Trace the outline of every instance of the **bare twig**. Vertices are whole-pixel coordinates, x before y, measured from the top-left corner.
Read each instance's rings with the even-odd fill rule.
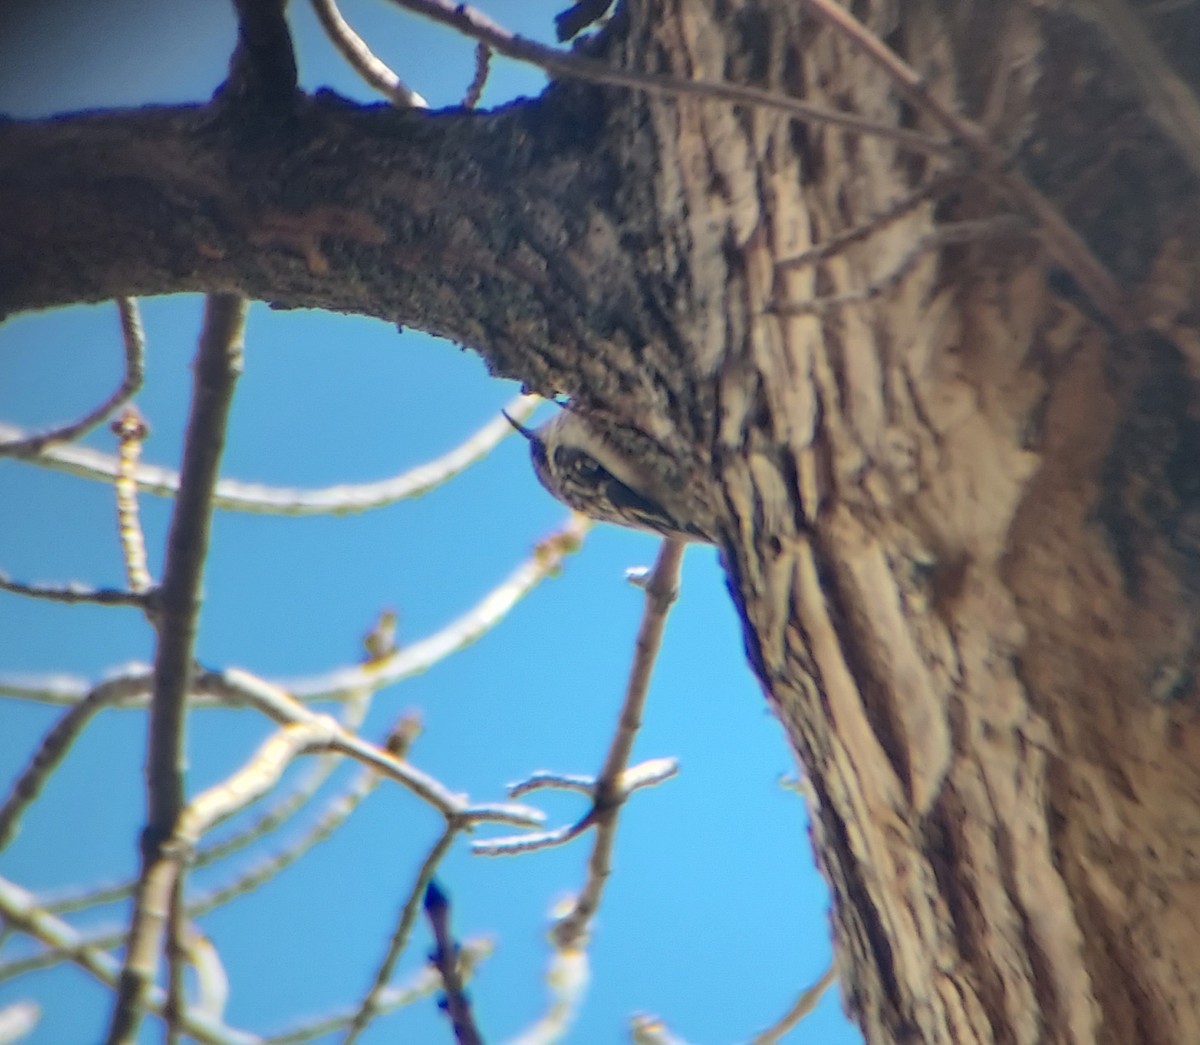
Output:
[[[301,725],[321,730],[321,736],[308,744],[307,750],[330,750],[352,757],[402,785],[440,812],[449,821],[460,821],[462,827],[486,821],[524,826],[538,826],[544,818],[540,811],[515,803],[469,804],[463,796],[450,791],[436,779],[386,751],[345,730],[331,717],[314,713],[282,689],[239,669],[229,669],[224,672],[210,674],[208,684],[228,702],[249,704],[282,726]]]
[[[581,943],[567,947],[554,946],[545,979],[550,991],[550,999],[545,1011],[540,1018],[509,1043],[509,1045],[547,1045],[564,1040],[583,1002],[589,980],[589,963],[586,947]]]
[[[660,646],[668,612],[677,595],[684,544],[673,540],[664,540],[646,588],[646,606],[635,644],[635,653],[617,730],[598,778],[595,799],[596,835],[589,863],[587,880],[570,911],[554,928],[554,938],[558,947],[564,949],[576,944],[585,934],[591,919],[598,907],[610,869],[618,810],[628,793],[621,790],[622,780],[641,719],[652,671]]]
[[[819,243],[799,254],[784,258],[777,262],[776,268],[785,271],[810,265],[839,253],[851,244],[864,240],[885,226],[899,219],[930,199],[945,185],[953,179],[962,177],[962,172],[956,170],[937,173],[868,219],[840,232],[826,237]]]
[[[578,821],[545,831],[474,841],[471,846],[473,854],[481,856],[513,856],[564,845],[585,832],[593,823],[591,811]]]
[[[1175,145],[1195,176],[1200,176],[1200,103],[1186,82],[1174,72],[1171,64],[1146,30],[1138,13],[1124,0],[1077,0],[1072,6],[1079,16],[1099,26],[1112,52],[1123,61],[1144,104],[1146,112],[1159,128]]]
[[[951,245],[971,242],[989,238],[1030,236],[1033,232],[1026,221],[1014,215],[999,215],[995,217],[964,221],[943,225],[920,237],[911,246],[900,263],[889,273],[845,294],[826,295],[804,300],[786,300],[773,303],[770,310],[776,314],[790,316],[819,314],[836,308],[871,300],[894,289],[910,274],[917,264],[928,252]]]
[[[387,987],[378,996],[378,1013],[386,1013],[431,996],[441,989],[441,978],[435,969],[426,965],[403,983]],[[346,1030],[355,1018],[356,1010],[315,1020],[281,1034],[262,1039],[259,1045],[294,1045]],[[492,955],[493,943],[487,937],[464,941],[459,950],[459,970],[464,982],[469,980],[479,963]]]
[[[462,104],[464,108],[471,109],[476,108],[480,100],[489,75],[492,51],[484,42],[478,42],[475,51],[475,70],[473,78],[467,89]]]
[[[134,475],[143,443],[149,433],[149,429],[136,407],[129,403],[111,427],[119,441],[115,493],[119,540],[121,545],[129,587],[136,592],[147,592],[153,584],[147,565],[147,556],[137,499],[138,489]]]
[[[378,778],[374,772],[363,771],[350,788],[328,800],[313,826],[296,841],[262,863],[236,876],[230,881],[192,899],[187,908],[190,917],[195,918],[262,884],[294,862],[302,854],[331,835],[348,817],[377,784]],[[342,760],[338,755],[326,754],[319,757],[313,769],[294,790],[246,828],[219,842],[197,848],[190,866],[197,868],[211,865],[263,838],[283,825],[308,803]],[[52,913],[61,914],[120,901],[130,894],[136,886],[136,879],[122,883],[86,891],[45,902],[45,908]],[[415,716],[407,715],[396,728],[405,740],[395,746],[389,741],[388,750],[403,758],[409,742],[415,734]],[[355,729],[365,713],[370,694],[364,694],[364,700],[347,703],[342,723],[347,730]]]
[[[371,664],[340,669],[321,676],[289,681],[286,688],[298,699],[311,702],[341,699],[340,694],[366,687],[378,690],[426,670],[452,653],[474,642],[498,623],[538,583],[561,568],[566,556],[578,550],[590,524],[579,516],[571,516],[560,528],[538,543],[532,556],[518,567],[497,587],[451,625],[424,639],[405,646]]]
[[[448,826],[426,856],[404,906],[384,956],[379,965],[372,983],[347,1026],[343,1045],[353,1045],[373,1018],[384,1010],[383,999],[396,962],[406,946],[416,919],[421,902],[440,862],[448,852],[457,832],[453,826]]]
[[[192,800],[179,814],[173,841],[190,850],[207,831],[234,811],[263,795],[276,785],[291,762],[303,753],[327,747],[332,719],[321,716],[313,716],[305,721],[286,724],[262,743],[252,758],[239,770],[223,782],[210,788]]]
[[[286,799],[244,831],[217,845],[195,850],[194,867],[203,867],[242,848],[280,826],[306,804],[342,761],[336,752],[319,756],[312,771]],[[412,713],[401,718],[389,736],[387,750],[396,757],[404,759],[411,743],[419,732],[419,719]],[[366,688],[350,696],[343,709],[340,728],[348,734],[354,735],[367,713],[373,693]],[[251,789],[238,789],[243,799],[229,802],[223,812],[208,826],[213,827],[246,809],[261,796]],[[346,817],[372,788],[366,787],[358,801],[351,802],[345,813]],[[194,916],[199,913],[195,904],[189,906],[189,912]],[[271,876],[255,876],[257,885]],[[374,781],[374,775],[368,772],[364,776]],[[334,804],[341,804],[348,796],[344,796]],[[334,824],[322,838],[334,829]],[[318,751],[321,745],[313,745]]]
[[[476,1026],[470,1004],[465,991],[457,960],[458,947],[450,930],[450,906],[448,897],[432,879],[424,892],[424,909],[433,931],[435,946],[431,959],[443,982],[443,1005],[448,1016],[458,1045],[482,1045],[482,1039]]]
[[[611,858],[620,807],[634,790],[663,781],[678,771],[675,759],[657,759],[629,769],[628,762],[640,723],[653,666],[661,643],[667,613],[677,594],[684,544],[665,539],[650,575],[641,583],[646,593],[646,604],[635,645],[635,652],[619,721],[602,768],[594,782],[578,777],[539,772],[514,787],[511,793],[523,794],[545,788],[589,791],[593,807],[575,824],[542,833],[473,844],[473,852],[484,855],[508,855],[564,844],[594,825],[596,831],[585,884],[564,916],[553,926],[551,937],[554,950],[550,972],[551,1000],[546,1012],[518,1041],[523,1045],[555,1040],[565,1033],[579,1008],[587,981],[587,957],[585,951],[590,922],[598,908],[611,865]]]
[[[599,814],[594,800],[592,808],[579,821],[550,830],[479,841],[472,844],[472,851],[477,855],[489,856],[516,855],[564,845],[580,835],[598,822]],[[675,758],[658,758],[645,761],[625,770],[618,779],[616,790],[618,805],[624,802],[634,791],[659,784],[676,775],[680,769]],[[586,793],[594,799],[599,787],[597,778],[538,773],[540,780],[532,785],[528,781],[516,786],[521,794],[534,790],[556,788]],[[510,797],[517,797],[511,790]]]
[[[546,46],[510,32],[467,4],[456,4],[446,0],[392,0],[400,7],[455,29],[466,36],[486,44],[498,54],[539,67],[554,75],[669,96],[689,96],[775,110],[803,120],[825,123],[852,131],[881,137],[922,154],[950,154],[954,146],[923,134],[842,111],[826,109],[777,92],[746,86],[712,81],[688,80],[617,67],[600,60]]]
[[[142,868],[122,971],[107,1038],[109,1045],[134,1042],[146,993],[154,982],[167,913],[180,869],[181,854],[167,846],[179,830],[184,807],[184,719],[193,670],[193,649],[200,603],[200,583],[208,547],[212,500],[234,387],[242,367],[242,338],[248,301],[236,295],[212,294],[207,298],[204,323],[194,368],[194,395],[184,443],[180,490],[171,521],[157,620],[158,634],[147,753],[147,822],[143,836]]]
[[[524,780],[508,785],[506,790],[510,797],[517,798],[532,792],[545,789],[556,790],[567,790],[592,795],[595,785],[595,778],[591,776],[557,773],[543,770],[534,772]]]
[[[380,784],[378,774],[365,770],[356,777],[354,784],[325,803],[324,809],[315,822],[297,839],[284,848],[236,875],[232,880],[194,897],[188,904],[188,914],[193,917],[199,917],[228,903],[232,900],[256,889],[275,877],[319,844],[327,840],[349,817],[361,803]]]
[[[187,908],[190,917],[196,918],[256,888],[277,875],[317,845],[328,839],[375,789],[381,780],[378,771],[363,768],[350,786],[325,802],[323,809],[311,826],[296,840],[264,861],[238,875],[231,881],[191,900]],[[394,730],[387,746],[390,753],[398,759],[405,759],[408,747],[415,734],[416,715],[406,715]],[[336,764],[340,759],[335,756],[323,756],[322,763]]]
[[[65,956],[108,988],[117,988],[121,974],[120,965],[108,954],[87,944],[70,925],[45,911],[28,892],[8,880],[0,878],[0,916],[8,923]],[[236,1030],[192,1010],[184,1011],[180,1022],[182,1029],[198,1041],[210,1045],[259,1045],[260,1040],[257,1036]],[[159,988],[151,985],[142,1000],[148,1011],[160,1016],[165,1013],[165,993]]]
[[[651,1014],[637,1014],[630,1021],[630,1037],[634,1045],[689,1045],[686,1041],[673,1033],[662,1018]]]
[[[373,692],[423,672],[448,655],[472,643],[497,625],[538,583],[560,570],[566,556],[578,550],[589,525],[581,516],[571,516],[560,529],[538,544],[532,556],[469,610],[440,631],[370,664],[341,668],[321,676],[280,683],[296,698],[305,702],[345,702],[365,690]],[[69,675],[55,674],[46,676],[0,675],[0,695],[46,704],[70,706],[85,698],[92,687],[87,680]],[[135,664],[125,668],[108,680],[115,688],[113,704],[122,707],[135,707],[145,704],[153,676],[149,668]],[[195,678],[190,705],[194,707],[223,706],[229,698],[228,682],[220,672],[199,672]]]
[[[0,1045],[11,1045],[26,1038],[33,1030],[41,1018],[41,1006],[28,1000],[6,1005],[0,1012]]]
[[[187,961],[187,949],[184,942],[187,925],[184,909],[183,884],[183,874],[176,874],[172,883],[165,938],[165,954],[167,970],[166,1004],[163,1018],[166,1032],[166,1045],[180,1045],[180,1026],[187,1004],[184,989],[184,974]]]
[[[222,1019],[228,998],[229,990],[228,976],[216,948],[194,923],[189,922],[180,938],[187,964],[194,970],[197,988],[193,1011],[216,1020]]]
[[[141,388],[144,377],[144,360],[145,338],[136,303],[133,298],[123,297],[116,300],[122,328],[124,352],[124,371],[121,383],[108,399],[75,422],[40,433],[0,442],[0,455],[23,456],[38,454],[51,444],[74,441],[104,421],[114,411],[129,401]]]
[[[534,826],[543,818],[540,811],[516,804],[468,805],[464,797],[453,794],[437,781],[401,760],[412,735],[402,724],[389,740],[387,752],[349,734],[331,717],[314,714],[280,693],[264,695],[270,687],[244,675],[234,683],[242,697],[256,704],[283,727],[265,740],[247,763],[232,776],[195,797],[178,815],[173,835],[160,846],[165,854],[159,862],[177,868],[174,875],[155,875],[155,885],[162,881],[173,890],[180,877],[178,871],[204,833],[230,814],[271,789],[296,757],[307,752],[330,750],[356,755],[374,770],[406,785],[439,809],[447,819],[447,829],[425,863],[396,937],[396,947],[403,946],[414,919],[421,892],[456,833],[479,821]],[[27,972],[73,956],[69,952],[52,953],[8,964],[7,973]],[[89,947],[97,950],[115,945],[120,938],[115,935],[96,935],[83,941]],[[187,906],[187,915],[197,915],[207,908],[203,900]],[[377,986],[381,990],[391,969],[388,961]]]
[[[899,90],[920,110],[940,124],[980,162],[982,176],[1035,218],[1047,249],[1071,275],[1088,299],[1121,331],[1128,331],[1137,325],[1132,304],[1126,294],[1058,209],[1010,164],[1008,155],[990,139],[986,131],[963,115],[945,105],[929,89],[924,79],[889,47],[835,0],[804,0],[810,12],[852,41],[867,57],[885,71]]]
[[[19,595],[67,604],[87,603],[91,604],[136,606],[144,609],[148,600],[148,593],[144,591],[132,591],[125,589],[95,588],[72,582],[64,585],[25,583],[12,580],[5,573],[0,573],[0,589]]]
[[[28,675],[24,674],[0,675],[0,695],[51,705],[69,707],[84,701],[94,687],[86,678],[59,673],[43,675]],[[146,664],[132,663],[110,673],[104,684],[113,686],[113,706],[145,706],[152,686],[152,671]]]
[[[67,710],[44,737],[29,763],[14,783],[10,792],[0,809],[0,851],[15,837],[21,815],[40,794],[43,787],[92,716],[103,707],[113,702],[119,688],[101,683],[85,699]]]
[[[407,499],[422,496],[451,479],[488,454],[502,439],[514,434],[511,425],[499,414],[458,446],[438,458],[390,478],[362,484],[345,484],[313,489],[286,488],[226,479],[218,481],[213,506],[223,510],[294,516],[350,514],[379,508]],[[113,481],[119,474],[118,459],[85,446],[47,446],[32,462],[92,480]],[[179,473],[164,467],[138,464],[132,474],[142,492],[160,496],[175,496],[179,488]],[[518,420],[527,420],[541,399],[535,396],[519,396],[504,408]],[[28,435],[22,428],[0,423],[0,437],[15,439]]]
[[[269,809],[245,829],[218,843],[202,847],[197,850],[193,866],[198,868],[210,865],[263,838],[283,825],[304,807],[342,761],[338,755],[322,755],[317,760],[310,773],[281,801]],[[362,692],[357,700],[352,697],[345,705],[342,715],[342,726],[349,731],[357,731],[370,705],[371,692]],[[334,806],[351,800],[347,795],[330,803],[326,814]],[[402,751],[388,749],[401,757],[406,757],[407,744]]]
[[[364,81],[399,107],[428,108],[428,103],[421,95],[407,86],[394,71],[375,55],[366,43],[343,18],[334,0],[312,0],[312,5],[325,32],[345,59]]]
[[[837,979],[836,964],[832,962],[819,979],[801,993],[792,1006],[775,1024],[752,1039],[751,1045],[774,1045],[803,1020],[815,1007],[825,992]]]

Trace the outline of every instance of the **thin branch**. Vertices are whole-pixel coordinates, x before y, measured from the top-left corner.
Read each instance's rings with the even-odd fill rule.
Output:
[[[591,827],[594,821],[591,811],[578,821],[545,831],[473,841],[470,848],[474,855],[490,857],[497,856],[514,856],[545,849],[558,847],[568,843]]]
[[[165,954],[168,978],[164,1019],[166,1034],[166,1045],[180,1045],[180,1024],[187,1005],[184,990],[184,973],[187,960],[187,949],[184,943],[187,923],[184,909],[183,874],[176,874],[173,880],[168,912],[165,942]]]
[[[220,842],[198,848],[192,865],[197,868],[208,866],[265,837],[284,825],[305,806],[341,763],[342,759],[336,755],[326,754],[318,757],[310,772],[299,782],[293,790],[244,829]],[[344,706],[341,720],[343,728],[355,733],[361,724],[370,705],[371,692],[362,692],[357,699],[351,698]],[[407,743],[401,751],[394,750],[389,743],[389,750],[401,757],[406,757]],[[412,716],[406,716],[398,727],[402,729]]]
[[[193,1011],[217,1020],[222,1018],[228,1000],[229,990],[229,980],[224,965],[216,948],[194,923],[189,922],[181,938],[187,963],[194,970],[197,988]]]
[[[440,457],[395,476],[373,482],[308,489],[279,487],[222,478],[217,484],[213,506],[223,510],[292,516],[341,515],[371,510],[429,493],[487,455],[501,440],[514,434],[511,425],[499,414],[456,447]],[[119,474],[117,458],[83,446],[49,446],[31,461],[46,467],[96,481],[113,481]],[[168,468],[140,463],[132,474],[142,492],[165,497],[175,496],[179,488],[179,474]],[[518,420],[527,420],[541,399],[535,396],[518,396],[504,409]],[[0,422],[0,437],[21,438],[27,434],[23,429]]]
[[[375,55],[367,44],[343,18],[334,0],[312,0],[312,5],[325,32],[343,57],[368,85],[382,94],[398,107],[428,108],[428,103],[421,95],[407,86],[394,71]]]
[[[85,699],[67,710],[44,737],[27,766],[15,781],[0,810],[0,850],[6,847],[16,834],[21,816],[40,794],[46,782],[63,759],[73,743],[96,712],[114,700],[117,687],[101,684],[91,691]]]
[[[196,850],[192,866],[200,867],[209,865],[257,840],[281,825],[304,805],[342,762],[341,755],[327,753],[319,756],[312,771],[280,805],[247,829],[218,845]],[[364,689],[349,696],[343,707],[340,728],[348,734],[356,734],[369,709],[373,692]],[[420,724],[416,716],[410,714],[401,718],[387,740],[387,750],[401,759],[405,757],[412,741],[419,732]],[[257,801],[260,795],[244,789],[242,800],[229,803],[221,814],[208,826],[207,830],[238,814]]]
[[[229,777],[192,800],[180,814],[176,831],[165,846],[179,864],[184,862],[206,832],[238,809],[261,797],[276,785],[289,765],[302,754],[329,749],[331,732],[339,727],[330,717],[308,714],[300,721],[288,723],[264,741],[249,760]],[[285,867],[297,854],[288,849],[281,860],[277,857],[265,872],[257,868],[228,886],[192,900],[181,913],[191,918],[199,917],[229,900]],[[0,969],[0,979],[28,973],[72,958],[68,952],[48,951],[8,963]],[[80,938],[86,946],[104,952],[120,943],[121,934],[103,932]],[[410,738],[401,726],[388,741],[390,757],[402,757]],[[462,816],[449,817],[453,825],[447,829],[451,835],[466,826],[483,807],[469,807]],[[346,817],[325,819],[305,840],[307,849],[319,839],[312,836],[324,831],[325,836]],[[527,816],[517,818],[527,823],[536,823],[540,813],[526,808]],[[372,785],[364,786],[361,779],[355,789],[368,792]],[[515,822],[511,816],[497,815],[502,822]],[[375,778],[379,771],[373,768],[364,775]],[[523,807],[507,806],[509,814]]]
[[[667,615],[678,595],[680,571],[685,545],[681,542],[669,539],[663,541],[650,578],[645,587],[646,605],[635,643],[634,659],[619,720],[618,726],[599,777],[600,789],[615,788],[626,768],[636,735],[639,728],[651,677],[660,647]]]
[[[593,800],[593,806],[581,819],[572,824],[541,832],[517,835],[474,842],[471,849],[475,855],[490,856],[520,855],[525,853],[564,845],[583,833],[600,820],[598,810]],[[619,778],[616,791],[620,804],[636,790],[657,785],[676,775],[680,768],[675,758],[655,758],[626,769]],[[558,782],[552,782],[553,775],[547,774],[547,779],[530,787],[527,783],[517,785],[519,793],[527,793],[531,790],[557,788],[564,790],[580,791],[594,797],[600,788],[596,777],[561,776]],[[511,790],[510,797],[517,797]]]
[[[651,1014],[637,1014],[630,1021],[630,1037],[634,1045],[689,1045],[686,1041],[673,1033],[662,1018]]]
[[[600,60],[546,46],[512,33],[473,8],[445,0],[391,0],[400,7],[450,27],[468,37],[484,43],[497,53],[538,67],[555,75],[607,85],[634,89],[657,95],[698,97],[775,110],[802,120],[831,124],[852,131],[882,137],[919,153],[945,155],[955,151],[950,143],[933,139],[926,135],[846,112],[819,107],[780,93],[747,86],[712,81],[690,80],[617,67]]]
[[[7,961],[0,965],[0,983],[47,969],[64,962],[77,962],[76,949],[45,948],[41,951]],[[78,946],[87,948],[110,959],[110,952],[120,946],[126,935],[123,929],[103,930],[78,936]]]
[[[376,788],[381,781],[377,770],[363,768],[349,787],[327,800],[315,821],[297,840],[224,885],[193,898],[187,905],[188,917],[197,918],[256,888],[277,875],[317,845],[329,838]],[[411,742],[415,738],[417,717],[408,713],[398,723],[387,743],[387,750],[398,759],[405,759]],[[323,756],[321,762],[333,765],[341,760],[335,756]]]
[[[1029,237],[1033,231],[1024,219],[1014,215],[998,215],[993,217],[950,223],[938,227],[918,238],[911,246],[903,259],[891,272],[854,290],[844,293],[797,300],[783,300],[771,303],[770,311],[777,315],[792,316],[819,314],[838,308],[871,300],[896,288],[912,271],[923,257],[931,251],[951,245],[1004,237]]]
[[[194,918],[257,886],[292,863],[301,853],[325,838],[344,821],[374,786],[376,775],[365,771],[352,788],[328,801],[316,824],[299,840],[259,866],[237,876],[233,881],[195,898],[188,905],[188,914]],[[193,869],[209,866],[259,840],[282,826],[306,805],[342,761],[339,755],[323,754],[293,791],[244,829],[219,842],[198,847],[191,862]],[[50,913],[62,914],[120,901],[129,895],[138,883],[134,880],[66,896],[44,903]],[[363,694],[363,699],[346,703],[342,720],[343,728],[354,731],[361,722],[369,705],[370,694]],[[403,742],[396,745],[389,741],[388,750],[404,758],[408,744],[415,735],[415,716],[404,716],[393,735],[404,737]],[[364,783],[365,779],[372,781],[370,789]]]
[[[116,299],[122,329],[124,352],[124,373],[120,384],[108,399],[75,422],[37,434],[0,442],[0,455],[27,456],[40,453],[50,444],[73,442],[100,424],[116,410],[129,401],[141,388],[144,378],[145,337],[135,299],[126,297]]]
[[[825,237],[821,242],[798,254],[778,260],[775,267],[779,270],[786,271],[810,265],[839,253],[847,247],[868,237],[883,227],[899,219],[927,201],[949,182],[963,177],[963,172],[956,170],[937,173],[866,220],[835,234]]]
[[[119,538],[129,586],[134,592],[147,592],[154,586],[148,567],[148,562],[138,503],[138,487],[134,475],[144,441],[149,436],[149,429],[137,408],[129,403],[111,426],[119,441],[116,478],[114,488]]]
[[[84,701],[94,687],[89,681],[81,677],[58,673],[39,675],[16,673],[11,675],[0,674],[0,695],[48,705],[70,707]],[[114,686],[113,706],[129,707],[145,706],[152,686],[152,671],[146,664],[133,663],[113,671],[103,684]]]
[[[467,89],[462,104],[465,109],[475,109],[479,103],[489,75],[492,51],[486,44],[480,42],[476,44],[475,55],[475,69],[473,78]]]
[[[288,767],[297,757],[310,751],[322,749],[328,745],[331,719],[321,716],[314,716],[306,721],[285,724],[265,740],[245,765],[225,780],[195,797],[178,815],[173,842],[191,849],[206,832],[233,812],[266,793],[277,784]]]
[[[166,916],[180,869],[180,854],[167,845],[178,833],[184,806],[184,725],[187,700],[192,681],[195,637],[200,605],[200,584],[207,552],[213,507],[212,501],[234,388],[242,367],[242,341],[248,305],[246,299],[230,294],[210,294],[206,300],[205,317],[194,368],[194,394],[184,442],[180,490],[170,524],[157,623],[158,633],[147,752],[147,821],[143,835],[142,868],[121,977],[107,1038],[109,1045],[134,1042],[145,996],[155,979]]]
[[[1110,53],[1122,59],[1144,104],[1144,110],[1160,129],[1176,146],[1194,176],[1200,176],[1200,103],[1186,82],[1174,72],[1171,64],[1146,30],[1141,18],[1125,0],[1077,0],[1072,6],[1079,16],[1098,25],[1105,37]]]
[[[801,1022],[816,1006],[825,992],[837,979],[836,965],[833,961],[818,980],[802,992],[788,1011],[773,1025],[753,1038],[750,1045],[774,1045]]]
[[[41,1018],[41,1006],[31,1001],[22,1001],[6,1005],[0,1012],[0,1045],[13,1045],[30,1035]]]
[[[446,657],[476,641],[492,628],[541,581],[559,570],[566,556],[577,552],[590,525],[583,517],[572,515],[560,528],[538,543],[533,554],[475,606],[447,627],[420,641],[403,647],[370,665],[339,669],[321,676],[288,681],[286,688],[299,699],[308,702],[342,699],[341,694],[360,688],[381,689],[426,670]]]
[[[538,790],[565,790],[592,795],[595,785],[595,778],[591,776],[560,773],[542,770],[533,773],[523,780],[508,785],[505,790],[513,799]]]
[[[571,515],[561,528],[539,543],[531,557],[464,614],[431,636],[402,648],[371,665],[347,667],[319,676],[279,683],[304,702],[345,702],[364,690],[374,692],[425,671],[449,655],[478,640],[504,619],[508,612],[538,584],[561,569],[566,556],[579,550],[590,524],[580,516]],[[92,687],[88,680],[64,674],[40,675],[0,675],[0,695],[52,705],[71,706],[84,699]],[[145,665],[133,664],[122,669],[108,681],[116,688],[113,702],[116,707],[143,707],[150,691],[153,673]],[[220,672],[198,672],[189,703],[192,707],[227,706],[228,686]]]
[[[637,582],[646,592],[646,601],[618,724],[600,773],[590,787],[580,777],[538,773],[513,788],[519,795],[545,788],[591,791],[592,807],[578,823],[547,832],[476,843],[472,852],[483,855],[508,855],[564,844],[592,826],[596,829],[585,885],[550,933],[554,952],[548,977],[552,997],[544,1015],[518,1039],[517,1045],[533,1045],[560,1039],[573,1021],[585,993],[588,965],[586,951],[589,924],[598,909],[611,866],[611,859],[620,808],[635,790],[661,782],[678,772],[675,759],[655,759],[630,769],[628,762],[641,720],[653,668],[661,643],[667,614],[677,595],[684,544],[664,539],[651,574]]]
[[[1136,315],[1128,296],[1056,207],[1013,168],[1006,153],[990,139],[985,130],[935,97],[922,77],[848,11],[833,0],[803,0],[810,12],[846,37],[889,76],[895,85],[918,109],[933,118],[978,159],[984,177],[1032,215],[1040,227],[1044,243],[1056,260],[1070,273],[1085,295],[1120,331],[1127,332],[1137,326]]]
[[[627,796],[621,793],[621,783],[641,720],[650,680],[661,642],[669,609],[677,597],[684,544],[668,539],[662,543],[651,577],[646,586],[646,606],[635,644],[635,653],[617,730],[598,778],[595,800],[597,827],[585,885],[568,915],[555,926],[554,937],[559,948],[564,949],[577,943],[584,934],[599,904],[610,869],[619,808]]]
[[[405,982],[385,988],[379,995],[378,1012],[383,1014],[432,996],[441,989],[441,978],[431,966],[425,965]],[[323,1017],[281,1034],[263,1038],[258,1045],[294,1045],[346,1030],[355,1018],[357,1010],[328,1017]],[[465,941],[459,950],[459,970],[464,981],[468,981],[478,965],[492,954],[494,948],[491,939],[478,938]]]
[[[430,959],[441,976],[444,990],[442,1004],[449,1018],[458,1045],[482,1045],[482,1038],[477,1028],[459,969],[457,957],[458,948],[450,929],[450,905],[448,897],[432,879],[425,890],[423,906],[432,929],[436,945]]]
[[[667,614],[677,594],[684,544],[676,540],[663,540],[655,565],[642,586],[646,593],[646,604],[635,645],[635,652],[617,728],[601,771],[590,789],[593,806],[577,823],[545,832],[474,842],[471,851],[484,856],[513,855],[564,844],[594,825],[598,831],[589,863],[589,876],[570,913],[555,926],[555,940],[560,947],[571,947],[584,932],[599,902],[609,869],[617,812],[632,790],[666,780],[678,770],[674,759],[653,760],[633,769],[627,768],[661,641]],[[540,773],[515,786],[519,792],[554,786],[574,789],[581,778]]]
[[[356,778],[352,786],[329,800],[316,821],[294,842],[251,867],[224,884],[192,898],[186,906],[190,917],[200,917],[259,887],[278,875],[319,844],[329,839],[336,830],[341,827],[362,802],[379,786],[380,778],[376,772],[364,769]]]
[[[209,685],[229,702],[249,704],[282,726],[305,726],[321,732],[321,737],[309,744],[308,750],[329,750],[350,756],[399,783],[440,812],[449,821],[461,821],[462,827],[485,821],[535,827],[545,818],[540,811],[515,803],[469,804],[463,796],[452,792],[436,779],[386,751],[347,731],[333,718],[313,712],[279,687],[235,668],[209,675]]]
[[[62,954],[107,987],[114,990],[118,985],[122,971],[117,962],[108,954],[89,945],[73,927],[42,909],[30,893],[4,878],[0,878],[0,917],[20,931],[34,937],[48,947]],[[257,1036],[236,1030],[193,1010],[186,1010],[179,1021],[184,1031],[206,1045],[259,1045],[260,1040]],[[143,1000],[144,1008],[161,1017],[165,1010],[165,995],[161,988],[150,986]]]
[[[0,590],[29,597],[67,604],[88,604],[133,606],[145,609],[152,593],[145,591],[132,591],[127,589],[95,588],[72,582],[64,585],[28,583],[12,580],[7,574],[0,572]]]
[[[583,1002],[589,980],[589,964],[586,948],[580,945],[561,947],[555,945],[545,977],[550,993],[550,1000],[545,1012],[537,1021],[512,1040],[507,1045],[548,1045],[565,1039]]]
[[[398,958],[406,947],[422,901],[440,862],[448,852],[458,831],[452,824],[444,831],[425,858],[404,906],[383,958],[378,966],[372,983],[347,1026],[343,1045],[353,1045],[370,1022],[384,1009],[383,998]]]

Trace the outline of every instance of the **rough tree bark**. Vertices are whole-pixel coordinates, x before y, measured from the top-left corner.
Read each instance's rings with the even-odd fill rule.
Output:
[[[479,350],[496,371],[646,433],[712,503],[752,665],[810,776],[818,856],[835,894],[834,926],[846,1003],[871,1042],[1200,1042],[1200,728],[1196,671],[1200,577],[1199,210],[1189,88],[1200,82],[1200,6],[1161,4],[1134,15],[1121,3],[862,0],[854,12],[925,76],[931,93],[975,119],[1080,233],[1126,294],[1124,322],[1065,277],[1041,239],[988,221],[956,245],[928,234],[1021,211],[982,174],[877,138],[722,102],[568,83],[494,114],[404,112],[319,96],[227,90],[206,106],[72,116],[43,124],[0,124],[0,312],[179,290],[234,290],[279,304],[361,312],[444,334]],[[941,134],[853,44],[812,20],[799,0],[631,0],[589,52],[614,64],[689,78],[742,82]],[[781,262],[873,219],[935,177],[927,199],[824,258],[789,266]],[[832,299],[882,282],[879,293],[841,304]]]

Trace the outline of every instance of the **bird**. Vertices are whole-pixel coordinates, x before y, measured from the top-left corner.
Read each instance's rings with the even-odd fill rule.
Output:
[[[504,412],[505,419],[529,442],[534,471],[542,486],[560,502],[592,519],[659,534],[664,537],[683,541],[715,543],[709,528],[699,524],[698,513],[690,510],[682,475],[646,435],[622,425],[604,425],[567,407],[536,429],[526,427]]]

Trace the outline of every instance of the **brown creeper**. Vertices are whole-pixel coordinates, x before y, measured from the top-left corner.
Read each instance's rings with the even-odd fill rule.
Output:
[[[511,424],[530,442],[533,468],[541,484],[559,501],[593,519],[653,532],[675,540],[715,542],[709,528],[699,523],[704,514],[694,496],[688,496],[682,476],[664,464],[664,454],[649,452],[654,444],[645,435],[623,427],[605,428],[568,408],[534,431],[505,415]]]

